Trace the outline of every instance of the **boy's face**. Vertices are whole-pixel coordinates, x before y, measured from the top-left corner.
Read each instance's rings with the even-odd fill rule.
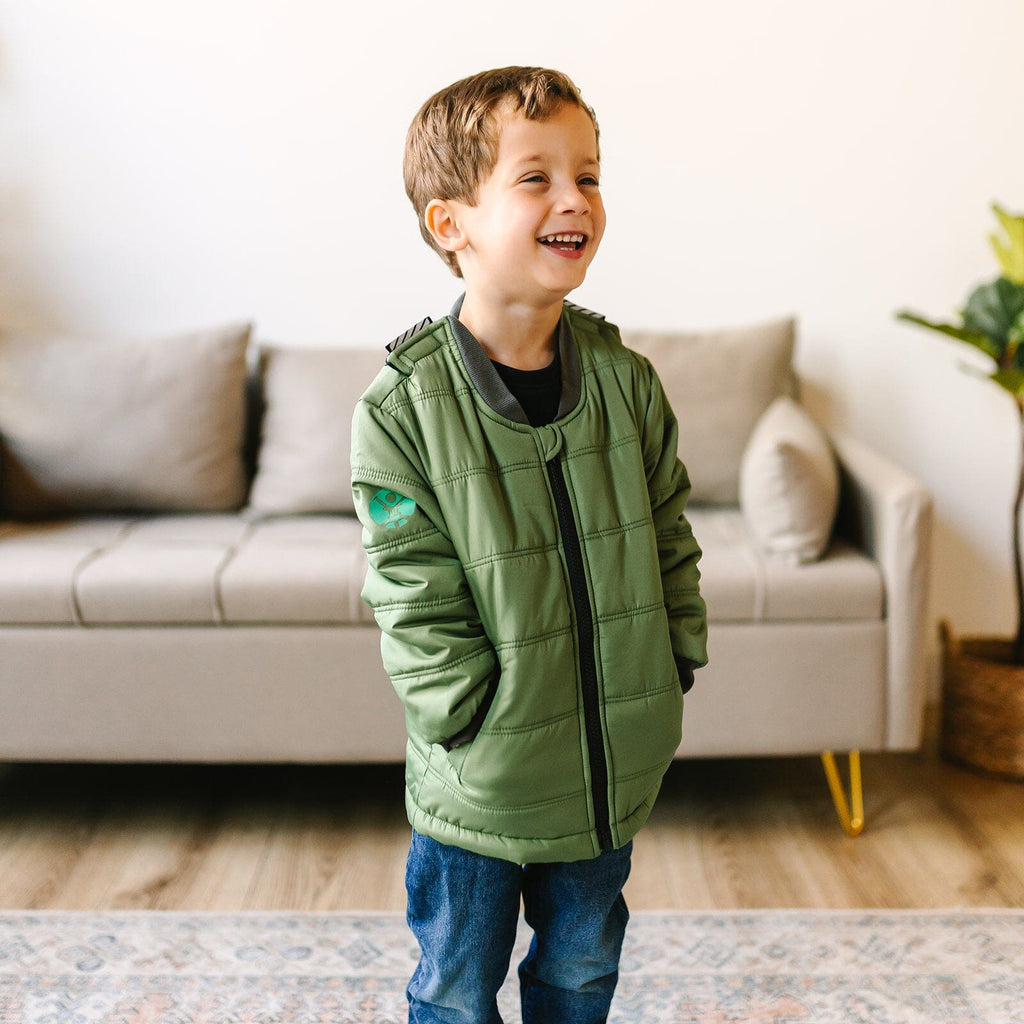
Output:
[[[479,186],[476,206],[452,200],[437,204],[448,214],[449,245],[455,252],[468,289],[501,302],[525,303],[534,306],[561,300],[582,283],[605,230],[605,214],[599,188],[599,166],[596,133],[589,115],[577,106],[563,103],[549,119],[541,121],[506,115],[502,120],[497,162],[489,176]]]

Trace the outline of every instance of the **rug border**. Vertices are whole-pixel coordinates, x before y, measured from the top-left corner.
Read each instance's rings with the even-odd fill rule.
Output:
[[[696,919],[710,917],[744,919],[775,916],[836,918],[891,917],[945,917],[953,915],[964,917],[990,916],[1024,917],[1024,908],[959,906],[937,908],[894,908],[876,907],[854,908],[779,908],[664,910],[630,910],[630,919],[677,917],[681,919]],[[278,916],[316,918],[384,918],[405,919],[405,910],[354,910],[226,909],[210,910],[125,908],[69,909],[46,908],[37,910],[21,908],[0,908],[0,922],[10,918],[29,917],[80,917],[85,918],[108,917],[128,918],[135,917],[261,918]]]

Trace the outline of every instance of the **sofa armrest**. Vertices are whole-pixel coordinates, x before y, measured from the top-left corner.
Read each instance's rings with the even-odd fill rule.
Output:
[[[865,444],[843,435],[832,437],[841,468],[842,496],[837,527],[880,565],[884,583],[888,673],[886,749],[915,749],[920,745],[926,684],[926,634],[931,555],[932,502],[929,492],[911,476]]]

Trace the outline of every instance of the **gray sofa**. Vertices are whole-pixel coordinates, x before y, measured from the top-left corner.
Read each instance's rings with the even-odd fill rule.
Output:
[[[349,417],[355,400],[383,361],[383,350],[312,350],[262,344],[255,367],[247,324],[171,338],[134,341],[0,334],[0,760],[395,762],[404,756],[403,714],[380,664],[377,629],[360,598],[364,559],[348,486]],[[681,756],[805,754],[828,750],[906,750],[919,744],[924,694],[924,641],[930,518],[930,498],[908,475],[857,441],[825,437],[792,400],[793,321],[785,320],[748,328],[697,333],[624,335],[656,364],[680,419],[680,450],[694,483],[690,520],[703,549],[703,585],[709,608],[711,661],[688,696]]]

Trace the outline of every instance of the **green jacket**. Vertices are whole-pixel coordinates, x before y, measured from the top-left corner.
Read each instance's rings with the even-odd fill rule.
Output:
[[[405,707],[408,728],[406,805],[413,828],[440,841],[518,863],[582,860],[627,843],[645,821],[680,739],[683,698],[678,663],[706,664],[706,610],[698,589],[700,552],[684,513],[690,482],[677,456],[677,423],[649,361],[623,346],[614,325],[566,303],[559,334],[563,381],[559,417],[548,426],[532,428],[480,346],[454,315],[422,328],[395,348],[353,415],[352,484],[369,564],[363,592],[381,629],[383,662]]]

